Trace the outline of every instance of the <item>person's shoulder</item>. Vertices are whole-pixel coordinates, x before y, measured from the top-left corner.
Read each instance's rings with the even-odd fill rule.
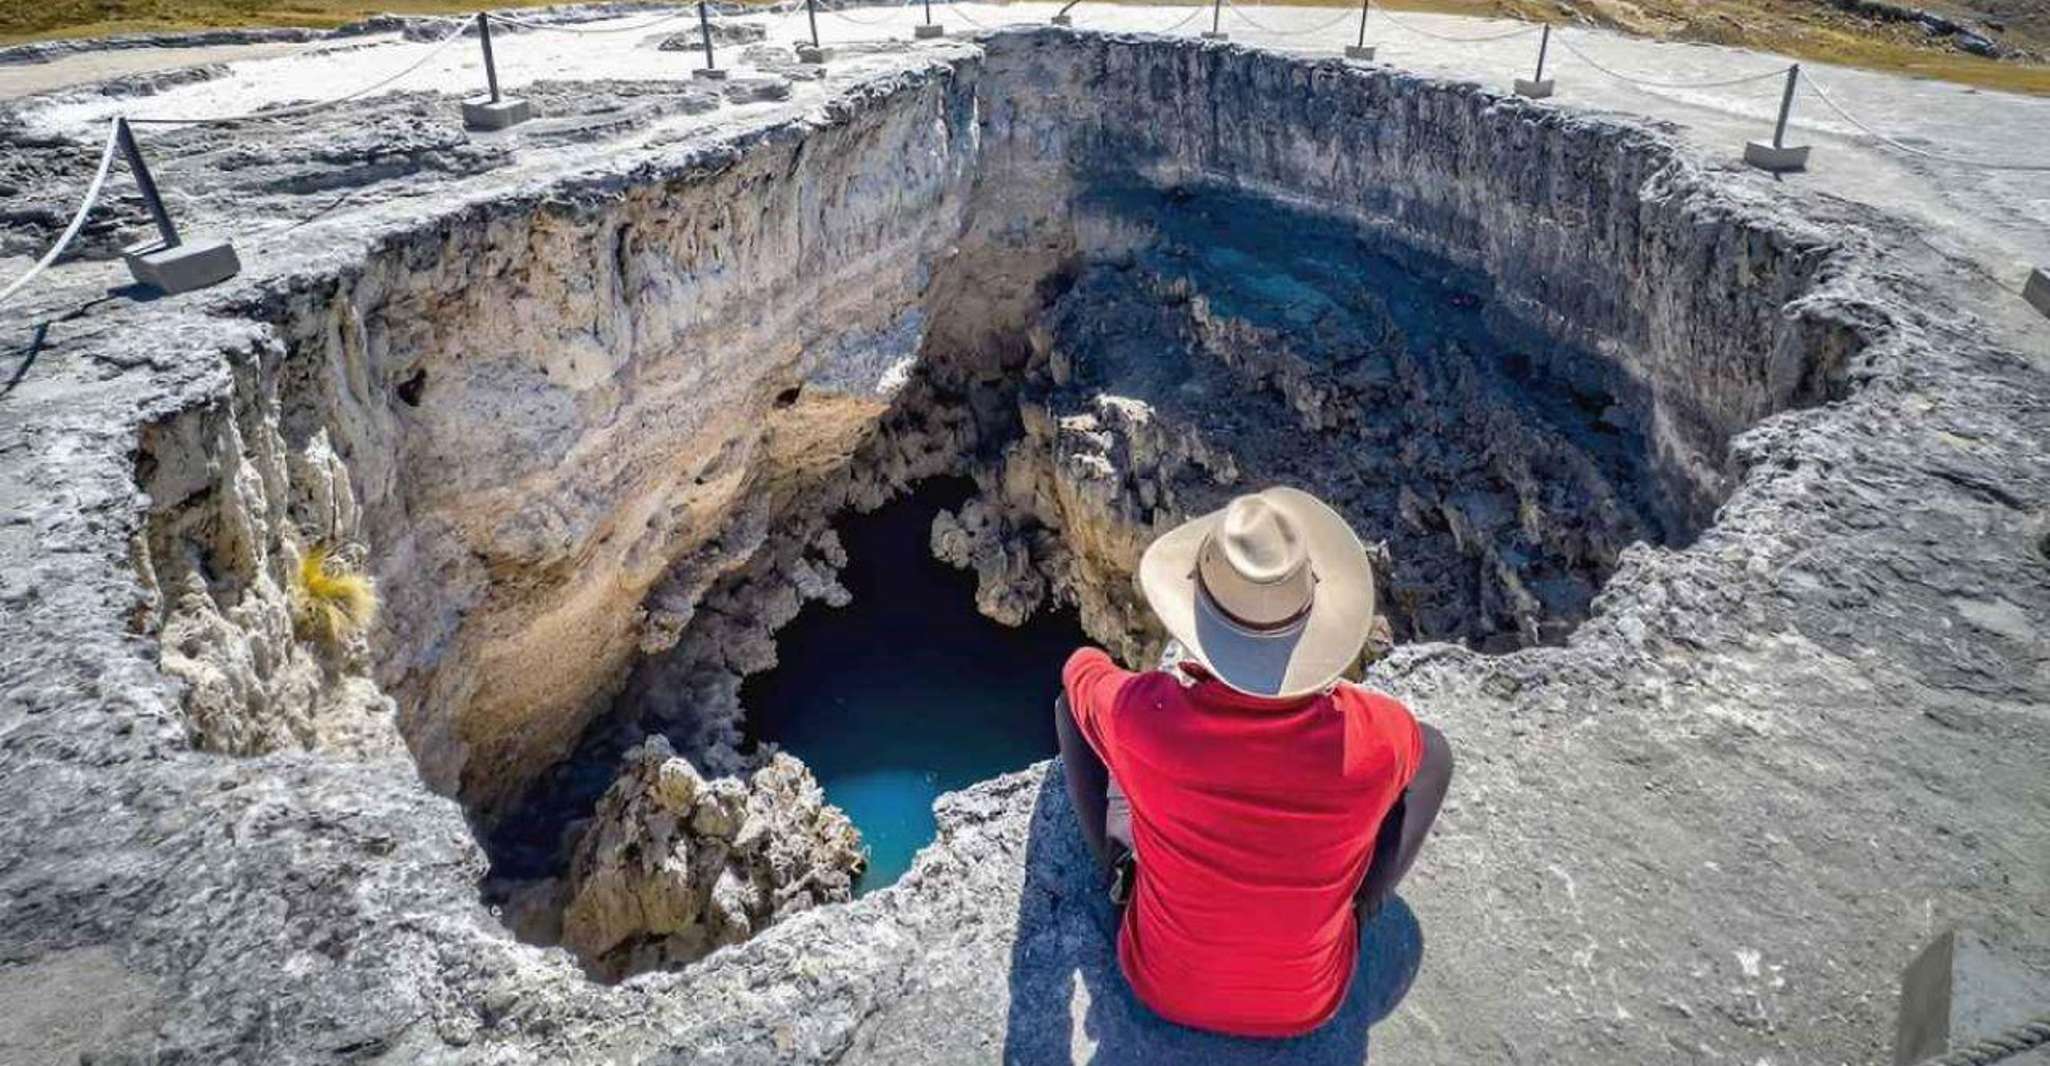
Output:
[[[1397,714],[1411,717],[1410,709],[1400,700],[1390,695],[1353,682],[1340,682],[1332,688],[1332,697],[1343,706],[1360,709],[1369,713],[1379,715]]]
[[[1417,718],[1396,697],[1342,680],[1329,694],[1345,721],[1345,776],[1354,781],[1379,781],[1383,772],[1375,767],[1388,767],[1390,760],[1397,776],[1405,782],[1416,771],[1421,751],[1421,739]]]
[[[1069,670],[1092,667],[1097,668],[1107,667],[1116,668],[1116,664],[1104,649],[1091,645],[1082,645],[1071,653],[1064,667]]]
[[[1333,696],[1350,721],[1403,746],[1411,746],[1416,738],[1418,719],[1409,707],[1394,696],[1351,682],[1342,682],[1333,688]]]

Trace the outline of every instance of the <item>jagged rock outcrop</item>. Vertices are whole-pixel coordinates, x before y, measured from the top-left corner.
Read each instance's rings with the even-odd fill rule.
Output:
[[[707,781],[658,735],[628,754],[619,777],[608,790],[574,850],[560,935],[595,974],[608,979],[693,962],[717,948],[740,942],[771,922],[820,904],[847,901],[866,860],[855,829],[842,812],[825,803],[821,790],[800,762],[779,754],[744,781],[730,777]]]
[[[1481,298],[1451,285],[1420,294],[1376,270],[1379,256],[1320,250],[1314,260],[1252,259],[1242,242],[1222,234],[1179,234],[1142,210],[1125,217],[1160,234],[1143,253],[1084,274],[1032,333],[1037,351],[1021,401],[1023,434],[983,476],[987,497],[934,526],[935,554],[978,573],[978,603],[1000,622],[1021,619],[1047,597],[1079,608],[1086,628],[1134,661],[1150,661],[1156,637],[1129,585],[1139,554],[1158,531],[1217,506],[1244,484],[1290,483],[1312,488],[1340,509],[1380,552],[1381,605],[1402,639],[1461,639],[1491,651],[1560,640],[1579,622],[1628,543],[1689,536],[1644,458],[1642,411],[1610,391],[1552,378],[1534,367],[1563,360],[1553,346],[1484,323]],[[1256,207],[1187,195],[1176,210],[1245,216]],[[1283,230],[1279,219],[1243,232]]]
[[[943,510],[933,518],[929,537],[932,554],[942,562],[975,572],[977,579],[977,607],[985,616],[1008,625],[1021,625],[1046,599],[1047,577],[1033,562],[1033,554],[1020,534],[1007,530],[1004,514],[984,500],[975,499],[963,506],[958,513]],[[1041,546],[1041,556],[1058,550],[1057,542],[1049,538]]]
[[[348,464],[336,455],[325,432],[316,431],[296,448],[288,445],[277,386],[281,363],[274,349],[251,354],[235,401],[213,403],[144,431],[137,480],[151,502],[152,520],[134,546],[145,598],[136,621],[160,634],[163,670],[186,685],[187,724],[194,747],[245,756],[286,748],[311,748],[359,756],[399,754],[402,750],[394,701],[372,680],[373,656],[364,634],[352,633],[335,642],[299,631],[291,587],[302,557],[318,545],[341,546],[361,562],[362,530]]]

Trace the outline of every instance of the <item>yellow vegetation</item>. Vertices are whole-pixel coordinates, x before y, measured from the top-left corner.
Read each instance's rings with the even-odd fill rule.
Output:
[[[372,578],[351,571],[333,557],[327,547],[313,547],[303,555],[292,590],[297,627],[301,635],[336,644],[366,630],[375,619],[379,603]]]

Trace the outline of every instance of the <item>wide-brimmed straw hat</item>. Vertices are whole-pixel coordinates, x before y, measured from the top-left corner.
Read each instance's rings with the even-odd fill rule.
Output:
[[[1277,487],[1233,499],[1225,508],[1187,521],[1157,538],[1145,551],[1139,566],[1139,589],[1172,637],[1229,687],[1253,695],[1282,698],[1317,693],[1338,679],[1360,654],[1374,615],[1373,575],[1364,546],[1343,517],[1313,496],[1293,488]]]

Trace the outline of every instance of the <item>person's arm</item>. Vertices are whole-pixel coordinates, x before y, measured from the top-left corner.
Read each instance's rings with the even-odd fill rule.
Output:
[[[1071,711],[1068,696],[1064,693],[1055,699],[1053,712],[1067,791],[1086,843],[1100,869],[1109,870],[1114,861],[1106,827],[1109,770],[1084,736]]]
[[[1107,790],[1110,772],[1108,755],[1112,741],[1109,714],[1121,686],[1132,676],[1100,649],[1085,646],[1072,654],[1062,669],[1062,695],[1055,701],[1054,718],[1070,801],[1080,820],[1086,842],[1101,867],[1108,870],[1114,859],[1106,828]]]
[[[1391,895],[1416,858],[1439,811],[1453,773],[1454,760],[1448,742],[1438,730],[1419,721],[1422,749],[1417,772],[1382,824],[1368,873],[1357,895],[1362,919],[1372,916]]]

